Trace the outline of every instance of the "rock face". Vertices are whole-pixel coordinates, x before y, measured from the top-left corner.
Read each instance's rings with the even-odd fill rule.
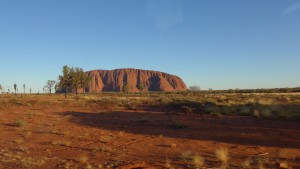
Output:
[[[86,89],[87,92],[112,92],[112,91],[116,92],[120,92],[126,88],[128,92],[138,92],[142,87],[144,91],[185,91],[188,89],[182,79],[176,76],[161,72],[137,69],[128,68],[126,69],[104,70],[94,70],[86,72],[92,79],[89,85]]]

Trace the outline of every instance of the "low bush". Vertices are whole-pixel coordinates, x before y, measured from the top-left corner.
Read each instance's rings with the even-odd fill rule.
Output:
[[[16,126],[21,127],[26,125],[26,122],[23,120],[19,119],[17,120],[16,121]]]

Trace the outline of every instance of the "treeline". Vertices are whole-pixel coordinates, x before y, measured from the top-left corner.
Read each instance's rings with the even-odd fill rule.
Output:
[[[300,87],[295,87],[297,88],[279,88],[263,89],[237,89],[221,90],[203,90],[199,92],[208,93],[291,93],[300,92]]]

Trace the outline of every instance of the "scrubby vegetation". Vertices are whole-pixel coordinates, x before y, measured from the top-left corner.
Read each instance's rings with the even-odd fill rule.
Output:
[[[94,105],[102,108],[103,109],[118,111],[123,110],[147,110],[167,112],[171,115],[189,115],[193,116],[210,115],[217,117],[224,115],[230,115],[251,116],[255,118],[275,119],[296,120],[300,120],[300,94],[269,93],[261,94],[263,93],[256,94],[226,93],[214,94],[212,93],[208,94],[196,92],[164,93],[154,92],[156,93],[110,93],[88,94],[82,94],[78,96],[72,94],[68,94],[75,99],[79,99],[78,104]],[[4,108],[11,105],[24,105],[33,106],[37,104],[44,104],[48,101],[41,102],[36,99],[30,99],[30,97],[24,98],[23,96],[3,95],[2,97],[0,106]],[[64,101],[67,103],[73,99]],[[61,96],[58,93],[57,96]]]
[[[211,115],[217,117],[224,115],[232,115],[251,116],[256,118],[275,119],[280,119],[295,120],[300,119],[300,95],[296,94],[273,94],[269,93],[265,94],[211,94],[185,92],[183,93],[131,93],[127,94],[119,93],[106,93],[90,95],[84,95],[80,96],[81,99],[100,106],[112,108],[116,110],[122,110],[126,109],[133,110],[151,110],[168,112],[169,114],[178,115]]]

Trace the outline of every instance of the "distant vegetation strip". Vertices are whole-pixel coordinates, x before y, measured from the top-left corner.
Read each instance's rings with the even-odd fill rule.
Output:
[[[296,87],[294,88],[277,88],[261,89],[236,89],[220,90],[211,90],[213,89],[207,90],[202,90],[198,92],[207,93],[293,93],[300,92],[300,87]]]

